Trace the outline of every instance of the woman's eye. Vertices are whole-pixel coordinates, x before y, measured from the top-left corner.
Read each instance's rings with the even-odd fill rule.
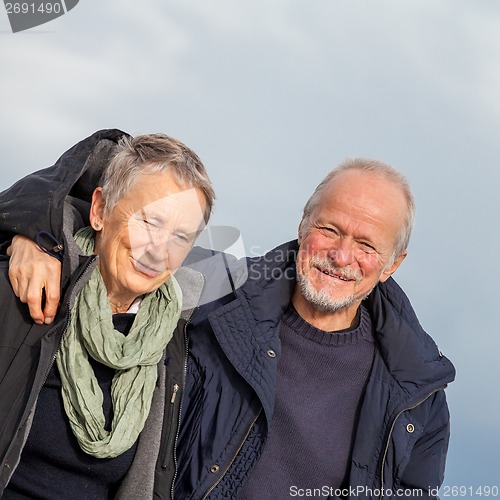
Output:
[[[188,243],[189,241],[188,237],[186,235],[182,234],[176,234],[175,237],[177,240],[183,243]]]
[[[142,221],[144,224],[145,225],[149,227],[150,228],[156,228],[156,225],[149,221],[150,220],[144,219]]]

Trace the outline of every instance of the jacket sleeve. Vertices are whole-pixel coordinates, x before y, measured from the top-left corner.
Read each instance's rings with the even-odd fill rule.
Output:
[[[38,233],[43,230],[54,236],[58,241],[62,241],[62,231],[64,210],[68,197],[73,200],[72,206],[78,211],[84,206],[88,206],[93,190],[97,186],[101,176],[111,157],[117,142],[126,134],[119,130],[112,129],[99,131],[81,141],[64,153],[53,166],[38,171],[25,177],[6,190],[0,193],[0,253],[15,234],[21,234],[35,240]]]
[[[401,477],[401,488],[407,490],[422,490],[421,494],[415,494],[415,498],[429,498],[438,499],[438,490],[444,481],[445,464],[450,435],[450,425],[449,414],[444,389],[434,395],[424,430],[414,446],[408,463]]]

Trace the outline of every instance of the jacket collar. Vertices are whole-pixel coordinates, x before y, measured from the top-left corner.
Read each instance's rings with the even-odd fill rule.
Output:
[[[187,320],[190,318],[198,304],[201,296],[205,281],[203,274],[195,270],[188,267],[181,267],[174,273],[182,291],[182,308],[181,317]]]

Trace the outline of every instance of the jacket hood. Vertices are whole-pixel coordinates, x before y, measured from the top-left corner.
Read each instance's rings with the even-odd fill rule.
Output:
[[[100,178],[112,155],[117,143],[126,133],[116,129],[98,131],[79,142],[63,154],[53,166],[38,171],[28,175],[0,194],[0,200],[2,204],[2,227],[16,233],[22,234],[34,239],[38,228],[42,227],[55,236],[58,240],[62,239],[63,210],[65,198],[69,195],[73,197],[76,205],[90,203],[93,188],[98,185]],[[36,220],[36,228],[31,222]]]
[[[421,391],[423,392],[445,386],[453,381],[455,377],[455,369],[452,363],[441,353],[433,339],[424,331],[408,298],[393,278],[389,278],[386,282],[378,284],[366,300],[365,305],[370,313],[375,331],[375,337],[382,357],[390,372],[398,384],[409,394]]]

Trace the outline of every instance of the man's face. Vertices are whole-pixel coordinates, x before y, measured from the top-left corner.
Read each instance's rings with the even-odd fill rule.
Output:
[[[397,186],[377,175],[353,170],[341,173],[326,187],[316,208],[307,221],[303,221],[299,229],[299,241],[300,247],[297,259],[297,274],[300,293],[294,295],[294,303],[301,314],[316,316],[341,312],[353,320],[361,302],[379,281],[385,281],[399,266],[406,254],[400,255],[392,262],[393,249],[406,214],[406,200]]]
[[[103,277],[109,296],[122,297],[128,300],[156,289],[171,276],[182,263],[193,244],[196,234],[202,224],[206,201],[200,189],[181,187],[169,171],[165,173],[144,174],[138,178],[126,195],[107,213],[103,209],[102,196],[98,188],[95,193],[90,217],[98,217],[103,229],[98,234],[95,251],[99,256],[99,268]]]

